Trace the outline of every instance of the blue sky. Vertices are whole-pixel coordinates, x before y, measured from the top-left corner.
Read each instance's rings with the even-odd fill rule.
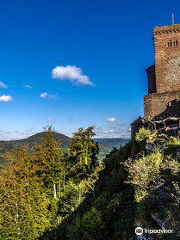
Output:
[[[145,69],[153,63],[154,59],[153,53],[152,30],[154,26],[171,25],[171,13],[175,12],[175,23],[180,22],[180,1],[157,0],[145,1],[139,0],[135,1],[131,0],[124,1],[116,0],[8,0],[0,1],[0,135],[0,139],[13,139],[26,137],[42,130],[45,125],[52,124],[56,130],[70,136],[77,128],[95,125],[99,137],[128,137],[130,124],[134,119],[143,114],[143,94],[147,94],[147,81]]]

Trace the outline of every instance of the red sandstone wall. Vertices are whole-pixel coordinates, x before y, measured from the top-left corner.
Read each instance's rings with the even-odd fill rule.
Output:
[[[152,65],[152,66],[146,69],[146,72],[148,76],[148,94],[156,93],[156,85],[155,70],[155,65]]]
[[[159,114],[163,112],[166,108],[169,101],[171,101],[175,99],[180,100],[180,90],[177,90],[177,91],[162,93],[148,95],[144,95],[144,114],[145,118],[150,119],[154,117],[154,116]]]
[[[154,28],[153,34],[154,36],[155,58],[156,85],[157,91],[158,93],[177,90],[178,89],[180,89],[180,24],[176,25],[162,27]],[[168,41],[172,41],[172,47],[167,47]],[[174,46],[174,41],[178,41],[178,46]]]

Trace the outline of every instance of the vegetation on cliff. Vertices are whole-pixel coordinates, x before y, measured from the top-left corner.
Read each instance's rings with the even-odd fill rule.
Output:
[[[69,152],[64,154],[60,145],[60,142],[53,137],[54,133],[51,127],[45,130],[45,134],[40,143],[35,148],[33,152],[29,152],[28,147],[24,146],[19,149],[14,149],[7,153],[5,156],[9,163],[1,169],[0,180],[0,233],[1,239],[36,239],[41,236],[44,232],[57,227],[64,217],[67,217],[70,213],[74,211],[88,192],[92,189],[97,177],[95,169],[99,167],[97,156],[98,152],[98,146],[91,139],[94,135],[93,128],[81,129],[72,137],[70,145]]]
[[[142,128],[136,136],[136,139],[119,148],[114,148],[106,157],[103,162],[99,162],[98,158],[99,146],[92,139],[95,135],[92,127],[85,129],[81,129],[73,135],[67,152],[63,152],[60,141],[53,137],[54,133],[52,128],[45,129],[45,133],[33,151],[29,152],[28,147],[15,148],[6,154],[9,163],[0,170],[0,239],[26,240],[38,239],[85,240],[136,240],[134,230],[136,226],[152,229],[166,228],[175,230],[172,239],[179,239],[179,227],[180,193],[179,189],[180,171],[179,151],[180,143],[179,139],[151,132]],[[154,239],[170,239],[167,234],[156,235]]]

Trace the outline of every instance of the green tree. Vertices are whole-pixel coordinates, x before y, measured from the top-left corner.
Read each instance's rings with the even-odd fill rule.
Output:
[[[62,190],[64,183],[65,167],[66,169],[65,160],[63,154],[63,152],[59,141],[54,138],[54,131],[52,127],[48,127],[44,129],[45,133],[44,137],[40,138],[40,142],[35,148],[35,150],[32,156],[37,167],[36,173],[39,178],[40,176],[51,196],[53,195],[56,199],[57,194]]]
[[[101,212],[96,209],[93,207],[92,209],[85,213],[82,217],[78,216],[75,219],[72,224],[68,227],[68,231],[67,233],[68,239],[77,240],[81,239],[86,240],[88,240],[101,239],[102,235],[102,231],[104,228]]]
[[[95,132],[93,131],[93,127],[90,127],[86,129],[80,128],[78,132],[74,133],[72,138],[70,142],[69,156],[69,160],[72,172],[75,174],[79,173],[80,174],[85,175],[90,173],[98,164],[97,160],[97,156],[99,152],[99,150],[98,145],[91,138],[95,136]]]
[[[0,233],[1,239],[15,240],[24,239],[22,240],[28,239],[32,240],[40,236],[44,231],[50,227],[50,213],[48,209],[49,203],[49,199],[45,191],[43,183],[40,178],[35,175],[36,168],[33,164],[33,161],[26,147],[18,150],[13,150],[13,152],[8,154],[9,155],[10,165],[1,170],[0,181],[0,210],[1,208],[0,217]]]

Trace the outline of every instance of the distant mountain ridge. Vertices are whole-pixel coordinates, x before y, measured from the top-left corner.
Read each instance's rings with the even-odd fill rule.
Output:
[[[118,147],[127,143],[130,139],[116,138],[94,138],[93,140],[98,142],[99,144],[103,144],[104,146],[111,147]]]
[[[0,150],[1,152],[2,148],[7,148],[19,147],[25,144],[26,144],[31,148],[38,144],[40,141],[40,140],[45,134],[44,132],[40,132],[40,133],[35,134],[27,138],[18,140],[2,141],[0,141]],[[54,132],[54,138],[61,141],[63,147],[67,147],[69,142],[70,138],[63,134]]]
[[[40,133],[35,134],[27,138],[18,140],[2,141],[0,141],[0,155],[11,149],[16,147],[20,147],[24,145],[29,145],[27,146],[31,149],[35,147],[36,145],[40,143],[40,139],[46,134],[44,132],[40,132]],[[113,147],[119,147],[125,145],[129,140],[130,139],[116,138],[93,138],[94,141],[99,143],[100,153],[100,157],[101,159],[106,156],[105,155],[109,153]],[[69,144],[70,139],[71,138],[63,134],[56,132],[54,134],[54,138],[61,141],[62,146],[63,148],[67,148]],[[3,161],[1,155],[0,158],[0,162],[2,162]]]
[[[121,147],[119,146],[123,146],[128,142],[129,142],[130,139],[116,138],[94,138],[93,140],[96,142],[98,142],[100,150],[99,157],[101,159],[105,158],[105,157],[112,149],[116,147],[117,148]]]

